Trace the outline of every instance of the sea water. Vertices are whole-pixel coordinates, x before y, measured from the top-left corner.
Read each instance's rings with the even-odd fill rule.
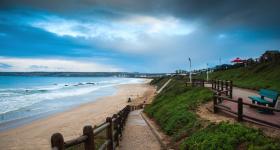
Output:
[[[7,76],[0,76],[0,131],[11,128],[30,122],[39,118],[42,118],[54,113],[60,112],[80,105],[85,103],[94,101],[100,97],[115,94],[117,85],[143,82],[143,79],[131,78],[103,77],[53,77]]]

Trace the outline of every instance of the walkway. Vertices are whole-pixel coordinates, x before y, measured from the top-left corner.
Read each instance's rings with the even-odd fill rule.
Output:
[[[274,112],[274,114],[263,114],[258,112],[256,108],[252,108],[248,106],[243,105],[243,113],[248,116],[249,116],[269,122],[276,124],[280,124],[280,112]],[[251,103],[251,100],[247,97],[252,96],[258,96],[258,92],[253,90],[245,89],[234,87],[233,88],[233,99],[235,99],[237,100],[240,96],[243,100],[243,102]],[[235,103],[228,101],[223,101],[222,104],[232,110],[236,112],[237,110],[237,103]],[[209,87],[209,85],[206,86]],[[211,85],[210,86],[211,88]]]
[[[157,91],[158,95],[169,83],[172,79],[170,79]]]
[[[121,140],[119,149],[122,150],[132,150],[130,149],[137,150],[160,150],[161,148],[159,143],[156,138],[153,134],[149,127],[144,120],[141,115],[142,110],[131,111],[128,117],[127,124],[126,122],[125,129],[123,135],[122,142]]]

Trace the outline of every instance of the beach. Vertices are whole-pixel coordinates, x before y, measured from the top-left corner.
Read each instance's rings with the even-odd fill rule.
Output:
[[[25,125],[12,129],[0,132],[0,145],[1,149],[50,149],[50,138],[53,133],[59,132],[63,134],[65,141],[70,139],[81,135],[83,126],[88,125],[97,125],[105,121],[106,117],[110,116],[117,112],[128,104],[128,97],[132,98],[132,104],[138,104],[144,102],[149,103],[152,99],[154,95],[155,91],[154,87],[148,84],[150,80],[146,79],[144,83],[130,84],[126,84],[117,86],[117,92],[111,96],[107,96],[100,98],[93,102],[87,103],[66,111],[61,113],[55,114],[43,119],[40,119]]]

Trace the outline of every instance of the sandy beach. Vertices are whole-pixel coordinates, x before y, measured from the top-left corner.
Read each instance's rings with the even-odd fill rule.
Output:
[[[0,132],[0,149],[50,149],[50,138],[53,133],[58,132],[62,133],[65,140],[69,140],[82,134],[82,130],[83,126],[88,125],[97,125],[103,122],[107,117],[112,115],[122,109],[127,103],[128,96],[132,98],[132,103],[135,104],[141,103],[145,100],[148,104],[150,102],[155,92],[155,88],[147,84],[150,80],[146,80],[146,83],[136,84],[129,84],[118,86],[118,89],[115,95],[103,97],[91,103],[85,104],[64,112],[52,115],[46,118],[35,121],[29,124],[24,125],[17,128],[12,129],[5,131]]]

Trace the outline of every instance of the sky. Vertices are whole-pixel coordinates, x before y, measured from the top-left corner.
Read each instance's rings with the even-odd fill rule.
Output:
[[[229,63],[234,58],[239,57],[244,59],[259,56],[267,50],[280,50],[280,0],[274,0],[78,0],[0,0],[0,71],[67,71],[90,72],[116,72],[120,71],[131,72],[157,73],[164,72],[173,72],[177,69],[189,70],[189,56],[192,61],[193,69],[206,68],[207,63],[212,67],[219,64],[219,58],[224,63]]]

